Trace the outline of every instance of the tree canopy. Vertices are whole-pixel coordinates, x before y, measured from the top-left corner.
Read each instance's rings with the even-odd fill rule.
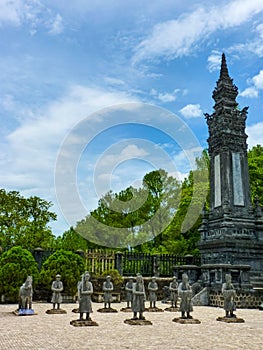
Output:
[[[17,245],[27,249],[33,249],[38,247],[45,248],[50,248],[54,242],[54,236],[48,224],[51,221],[56,220],[56,214],[49,210],[52,205],[52,203],[38,197],[34,196],[27,198],[23,197],[18,191],[7,191],[3,189],[0,189],[0,245],[5,249]]]
[[[33,286],[37,285],[38,275],[38,271],[37,264],[32,254],[27,250],[19,246],[16,246],[3,253],[0,257],[0,294],[4,294],[6,299],[11,302],[15,302],[18,301],[18,295],[20,286],[25,282],[27,276],[31,275],[33,278]]]
[[[161,169],[146,174],[143,180],[143,186],[139,189],[131,187],[118,193],[109,192],[99,201],[98,208],[93,211],[84,219],[77,224],[75,230],[90,241],[103,246],[118,248],[123,248],[132,247],[146,241],[151,240],[162,232],[172,219],[172,218],[180,200],[180,183],[174,178],[168,175],[166,171]]]
[[[262,206],[263,204],[263,148],[261,145],[257,145],[252,148],[252,149],[248,151],[248,163],[249,169],[250,185],[252,200],[254,200],[257,196]]]

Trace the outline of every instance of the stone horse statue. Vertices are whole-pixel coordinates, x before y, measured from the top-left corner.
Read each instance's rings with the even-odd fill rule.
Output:
[[[32,296],[33,292],[32,283],[32,276],[28,276],[26,280],[22,285],[20,288],[19,293],[19,309],[32,309]]]

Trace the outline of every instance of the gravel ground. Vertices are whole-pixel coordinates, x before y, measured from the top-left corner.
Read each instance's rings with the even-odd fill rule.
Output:
[[[50,309],[51,304],[43,303],[34,303],[33,307],[37,315],[31,316],[17,316],[12,313],[17,305],[0,305],[0,350],[7,350],[15,349],[19,350],[28,349],[40,350],[57,349],[85,349],[108,350],[123,350],[127,349],[140,350],[164,349],[169,350],[173,349],[220,350],[236,349],[259,350],[263,349],[263,312],[256,309],[239,309],[236,313],[238,317],[244,319],[245,323],[229,324],[217,321],[217,316],[224,316],[224,310],[220,308],[204,307],[195,307],[192,316],[200,320],[202,324],[180,324],[172,322],[173,318],[180,316],[178,312],[174,313],[170,312],[145,312],[146,319],[151,321],[153,325],[139,326],[132,326],[124,323],[124,319],[131,318],[133,314],[122,312],[108,314],[96,312],[103,304],[93,303],[92,319],[98,323],[99,327],[73,327],[69,321],[78,319],[78,314],[71,312],[78,304],[62,304],[62,308],[66,310],[67,314],[58,315],[46,314],[46,310]],[[126,304],[122,303],[116,303],[112,306],[119,311]],[[164,308],[170,305],[158,303],[157,307]]]

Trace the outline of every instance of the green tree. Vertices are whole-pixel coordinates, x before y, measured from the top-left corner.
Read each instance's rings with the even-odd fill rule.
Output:
[[[50,256],[47,259],[43,264],[41,270],[39,278],[39,282],[42,288],[50,289],[52,282],[55,278],[56,274],[60,274],[62,279],[65,293],[71,296],[75,296],[77,289],[77,285],[78,281],[80,281],[82,273],[84,272],[84,262],[83,258],[76,254],[70,251],[62,250],[58,250]]]
[[[165,171],[160,169],[146,174],[143,180],[143,187],[138,189],[130,187],[118,193],[109,192],[101,198],[98,204],[98,208],[93,211],[83,220],[79,222],[76,227],[76,231],[89,240],[98,244],[115,248],[120,247],[122,248],[138,244],[146,240],[150,240],[158,236],[169,223],[178,205],[180,196],[180,185],[178,181],[169,175]]]
[[[161,250],[163,250],[162,246],[163,244],[163,232],[169,225],[173,217],[179,206],[181,194],[181,186],[180,182],[168,174],[165,170],[159,169],[160,170],[153,171],[145,175],[143,181],[144,189],[149,191],[148,199],[145,206],[147,210],[147,220],[146,230],[148,231],[149,237],[153,237],[154,243],[153,241],[154,246],[160,246]]]
[[[261,205],[263,205],[263,148],[261,145],[257,145],[252,148],[252,149],[248,151],[248,162],[249,170],[250,184],[252,200],[258,195]]]
[[[0,294],[4,294],[6,299],[11,302],[15,302],[18,301],[18,295],[20,286],[25,282],[27,276],[31,275],[33,278],[33,286],[37,285],[38,275],[38,271],[37,264],[32,254],[27,250],[19,246],[16,246],[3,253],[0,258]]]
[[[196,169],[191,171],[186,179],[183,181],[181,189],[181,196],[180,203],[172,221],[163,234],[163,244],[167,252],[180,255],[191,254],[199,254],[195,244],[199,241],[200,237],[198,229],[201,222],[201,213],[203,206],[207,204],[209,196],[209,183],[208,179],[209,161],[209,157],[207,151],[203,151],[201,157],[196,159]]]
[[[53,246],[55,239],[48,225],[49,221],[56,220],[56,214],[49,210],[52,205],[52,203],[35,196],[27,198],[22,197],[18,191],[7,191],[3,189],[0,189],[0,244],[4,249],[17,245],[19,245],[27,249],[33,249],[38,247],[49,248]]]
[[[88,243],[86,239],[82,237],[79,233],[74,230],[71,226],[70,229],[64,232],[62,236],[57,237],[56,242],[56,246],[60,249],[67,250],[75,252],[78,250],[82,250],[85,251],[88,247]]]

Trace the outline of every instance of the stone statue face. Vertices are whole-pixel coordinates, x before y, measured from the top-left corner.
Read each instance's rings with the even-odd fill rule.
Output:
[[[137,275],[137,279],[136,277],[137,281],[138,282],[142,282],[142,280],[143,280],[141,275]]]
[[[231,283],[232,279],[230,274],[226,274],[225,277],[227,283]]]
[[[90,275],[87,271],[84,275],[84,280],[87,281],[90,279]]]
[[[188,281],[188,275],[187,274],[183,274],[182,277],[182,281],[185,283],[189,282]]]

